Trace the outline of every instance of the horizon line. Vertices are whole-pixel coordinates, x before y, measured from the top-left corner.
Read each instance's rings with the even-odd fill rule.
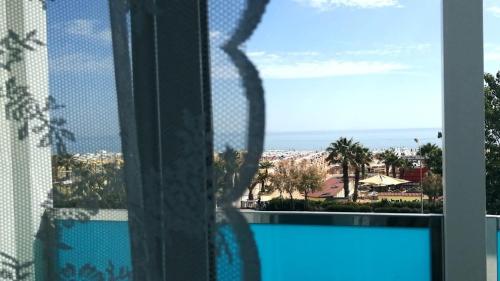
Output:
[[[392,131],[399,130],[429,130],[434,129],[442,132],[442,128],[436,127],[419,127],[417,128],[385,128],[363,129],[331,129],[309,130],[301,130],[279,131],[266,131],[265,134],[282,133],[294,133],[315,132],[348,132],[367,131],[378,131],[387,130],[385,131],[394,130]]]

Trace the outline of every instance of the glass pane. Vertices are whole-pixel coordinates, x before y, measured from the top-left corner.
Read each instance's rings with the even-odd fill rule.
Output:
[[[255,175],[243,196],[233,197],[232,205],[240,208],[250,227],[257,250],[260,264],[259,276],[264,280],[438,280],[441,272],[441,217],[433,220],[431,215],[417,216],[423,220],[416,223],[414,215],[392,216],[372,213],[442,213],[441,90],[441,2],[436,0],[416,1],[337,1],[271,0],[267,6],[264,16],[249,40],[240,46],[241,50],[256,67],[263,82],[266,111],[266,130],[264,151]],[[253,251],[238,244],[241,238],[235,226],[229,223],[225,211],[224,193],[236,186],[242,164],[251,145],[246,139],[251,111],[245,91],[245,74],[227,51],[227,43],[231,43],[239,17],[249,8],[243,1],[235,3],[213,0],[210,4],[211,59],[215,141],[214,165],[216,186],[218,191],[217,280],[244,280],[246,254]],[[330,162],[328,147],[343,136],[351,151],[341,151],[343,143],[339,142]],[[306,213],[284,213],[279,211],[310,211]],[[350,157],[343,166],[342,153]],[[366,149],[353,148],[356,141]],[[358,150],[367,155],[360,160]],[[368,214],[344,214],[347,212],[363,212]]]
[[[425,213],[440,213],[442,208],[441,197],[442,154],[441,149],[441,30],[440,1],[433,0],[417,1],[307,1],[276,0],[270,2],[261,24],[245,46],[246,53],[259,70],[264,82],[266,105],[266,137],[262,165],[273,165],[274,169],[260,168],[261,182],[251,186],[241,200],[243,208],[261,208],[269,210],[305,210],[397,212],[422,212],[422,198]],[[322,179],[308,189],[299,182],[290,181],[287,189],[280,188],[279,174],[286,178],[303,173],[305,166],[313,166],[309,172]],[[340,154],[329,159],[328,146]],[[342,152],[342,145],[350,147]],[[288,202],[292,196],[296,202]],[[421,182],[425,184],[422,192]]]
[[[123,161],[119,131],[117,96],[116,92],[109,5],[107,1],[88,1],[84,3],[41,1],[8,1],[0,0],[0,144],[1,148],[0,193],[2,197],[0,243],[0,279],[5,280],[129,280],[131,276],[130,250],[126,207],[126,195],[123,177]],[[121,221],[122,225],[114,227],[114,220]]]

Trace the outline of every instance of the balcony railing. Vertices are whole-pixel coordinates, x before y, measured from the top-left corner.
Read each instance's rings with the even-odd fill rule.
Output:
[[[244,215],[250,223],[256,239],[262,270],[262,280],[381,280],[434,281],[443,280],[442,215],[398,214],[344,213],[294,212],[265,212],[243,211]],[[64,245],[72,245],[70,250],[58,250],[56,257],[56,272],[63,272],[69,264],[77,270],[93,267],[96,271],[105,273],[112,266],[118,272],[132,271],[129,244],[127,214],[125,210],[104,210],[89,220],[68,222],[60,219],[57,224],[58,242]],[[225,270],[225,266],[234,268],[234,259],[230,258],[231,252],[224,252],[218,256],[218,271]],[[226,231],[222,231],[223,236],[231,235]],[[233,248],[229,251],[238,251]]]
[[[438,281],[443,279],[443,216],[436,214],[383,214],[361,213],[281,212],[267,212],[243,211],[244,215],[252,227],[257,243],[262,269],[262,280],[375,280]],[[128,227],[127,210],[101,210],[98,214],[87,219],[77,220],[58,220],[56,226],[57,239],[60,245],[69,245],[71,249],[60,248],[56,254],[55,270],[60,276],[71,264],[76,270],[87,269],[92,265],[98,272],[105,272],[112,266],[117,271],[126,273],[132,271]],[[498,280],[500,241],[500,216],[487,216],[487,265],[488,281]],[[227,253],[218,256],[218,270],[224,270],[224,266],[231,266]]]

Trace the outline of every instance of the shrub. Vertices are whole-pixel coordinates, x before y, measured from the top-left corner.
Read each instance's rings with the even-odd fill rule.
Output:
[[[368,203],[345,202],[327,201],[320,202],[318,201],[309,201],[307,211],[345,212],[363,212],[386,213],[421,213],[421,203],[418,201],[393,201],[383,200],[378,202]],[[281,199],[275,198],[266,203],[263,210],[268,211],[301,211],[306,210],[304,200],[296,200],[292,201],[288,199]],[[424,202],[424,213],[442,213],[442,202]]]

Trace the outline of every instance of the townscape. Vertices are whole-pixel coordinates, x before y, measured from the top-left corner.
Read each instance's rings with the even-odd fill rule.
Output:
[[[304,208],[309,209],[322,203],[361,205],[377,202],[407,202],[411,204],[438,203],[442,200],[441,173],[441,150],[437,145],[429,143],[422,145],[417,149],[393,148],[372,151],[354,140],[342,137],[332,143],[323,151],[297,151],[271,150],[263,153],[256,175],[239,201],[233,202],[238,208],[264,210],[279,201],[283,207],[283,202],[303,202]],[[126,208],[126,188],[122,177],[123,159],[121,154],[101,151],[94,154],[56,155],[53,160],[54,191],[57,205],[69,207],[79,206],[93,200],[102,208]],[[244,151],[228,150],[214,155],[214,180],[219,202],[221,193],[228,188],[234,188],[245,155]]]

